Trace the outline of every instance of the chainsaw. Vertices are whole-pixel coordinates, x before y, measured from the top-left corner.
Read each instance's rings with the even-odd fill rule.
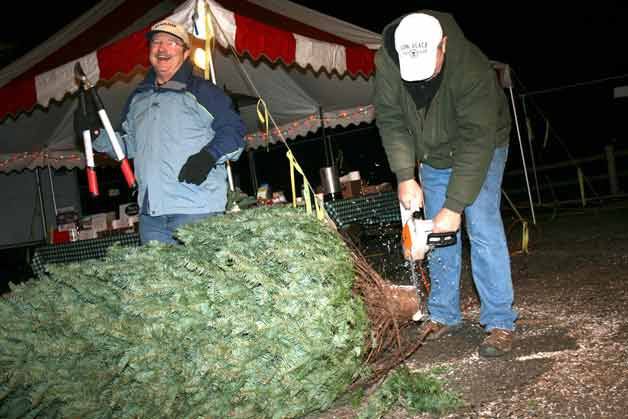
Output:
[[[417,276],[417,263],[426,289],[429,293],[429,285],[423,265],[423,263],[429,251],[435,247],[440,247],[452,245],[456,243],[456,232],[449,232],[433,233],[433,221],[425,219],[423,208],[418,206],[418,203],[413,202],[408,210],[400,203],[402,230],[401,238],[403,254],[405,258],[410,264],[412,282],[417,292],[418,310],[413,317],[413,321],[420,321],[424,319],[427,313],[421,301],[424,299],[420,291],[420,286]]]

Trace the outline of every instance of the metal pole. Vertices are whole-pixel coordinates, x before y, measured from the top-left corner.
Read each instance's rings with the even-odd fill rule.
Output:
[[[533,224],[536,225],[536,220],[533,200],[532,199],[529,180],[527,171],[527,167],[522,142],[520,129],[518,120],[513,91],[512,86],[507,89],[509,90],[515,123],[520,149],[523,167],[527,190],[530,206]]]
[[[334,159],[332,147],[330,140],[326,134],[322,107],[319,107],[320,123],[321,123],[322,135],[323,140],[326,163],[327,167],[334,167]]]
[[[52,198],[53,206],[55,217],[58,215],[58,211],[56,201],[55,192],[53,182],[53,178],[51,168],[49,163],[48,166],[48,170],[50,185],[51,194]]]
[[[582,207],[586,207],[586,198],[584,186],[584,176],[581,168],[577,166],[577,175],[580,193]]]
[[[534,152],[532,141],[533,136],[527,112],[527,108],[525,100],[523,96],[522,101],[524,116],[526,123],[526,128],[529,147],[530,151],[532,168],[534,179],[537,198],[537,204],[540,205],[542,204],[540,190],[535,161]]]
[[[38,195],[41,213],[41,219],[44,239],[47,243],[48,241],[47,223],[46,216],[46,211],[45,211],[43,195],[41,180],[40,171],[39,167],[35,169],[35,170]]]
[[[609,178],[610,194],[615,195],[619,193],[619,188],[617,178],[616,163],[615,161],[614,146],[611,144],[605,146],[605,151]]]
[[[249,167],[251,183],[253,188],[252,194],[255,196],[259,186],[258,181],[256,170],[255,160],[254,156],[255,150],[252,149],[247,152]]]

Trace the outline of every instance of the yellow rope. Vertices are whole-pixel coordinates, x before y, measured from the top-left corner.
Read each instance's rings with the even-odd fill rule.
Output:
[[[279,137],[288,150],[286,155],[290,163],[290,171],[292,195],[293,207],[296,207],[296,199],[295,170],[300,173],[303,178],[303,197],[306,207],[306,211],[308,215],[312,213],[312,195],[314,195],[314,204],[317,218],[322,221],[325,217],[325,210],[319,199],[315,195],[314,191],[304,172],[297,161],[281,131],[274,122],[263,99],[260,96],[257,106],[257,116],[264,128],[266,136],[266,146],[268,150],[270,139],[270,126],[271,122],[275,127]],[[205,25],[206,29],[205,48],[205,78],[209,79],[212,40],[214,39],[214,35],[213,28],[210,21],[212,14],[211,8],[207,2],[205,4]],[[237,57],[236,51],[232,48],[235,56]],[[218,31],[223,31],[219,26]]]
[[[528,246],[529,242],[529,226],[527,221],[523,220],[522,221],[522,251],[524,254],[528,254],[529,252]]]
[[[529,226],[528,221],[524,218],[522,216],[517,209],[504,190],[502,188],[502,194],[509,204],[514,211],[518,219],[517,221],[522,223],[522,228],[521,250],[513,253],[520,253],[529,254]]]
[[[296,191],[295,178],[294,174],[295,170],[301,174],[303,178],[303,198],[305,202],[306,210],[306,214],[312,214],[312,201],[311,197],[314,192],[304,172],[298,163],[291,150],[289,149],[286,155],[290,163],[291,189],[292,189],[293,207],[296,207]],[[317,218],[321,221],[324,217],[324,210],[317,197],[314,195],[314,204]]]
[[[266,144],[267,152],[269,147],[270,139],[269,122],[269,118],[267,106],[263,99],[259,98],[256,108],[257,114],[259,120],[263,126],[267,141],[266,140]],[[262,108],[260,111],[260,107]]]

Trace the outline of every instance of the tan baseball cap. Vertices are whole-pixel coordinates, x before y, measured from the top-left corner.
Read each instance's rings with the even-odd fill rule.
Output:
[[[190,46],[189,34],[182,25],[169,20],[163,20],[151,26],[151,30],[147,33],[147,37],[150,41],[155,33],[164,32],[175,36],[183,41],[186,47]]]

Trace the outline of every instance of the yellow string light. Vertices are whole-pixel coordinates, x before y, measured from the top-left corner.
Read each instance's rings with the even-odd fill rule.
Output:
[[[251,143],[261,139],[268,145],[267,140],[274,136],[279,136],[281,132],[285,135],[291,135],[299,131],[304,128],[308,129],[313,127],[318,128],[321,122],[327,126],[329,126],[331,122],[340,119],[348,119],[353,122],[360,120],[372,110],[372,106],[367,107],[361,107],[350,113],[348,112],[340,112],[336,118],[331,117],[321,118],[316,115],[310,115],[300,120],[284,125],[284,129],[270,131],[266,128],[259,132],[246,135],[246,140]],[[259,116],[259,101],[258,103],[258,117],[262,122],[264,119]],[[263,121],[262,125],[266,125]]]
[[[25,152],[19,155],[14,156],[4,160],[0,161],[0,168],[4,168],[15,163],[16,162],[26,160],[32,160],[41,158],[44,161],[75,161],[79,162],[83,160],[83,156],[80,154],[72,154],[56,156],[54,157],[49,155],[48,152],[40,151],[42,152]]]

